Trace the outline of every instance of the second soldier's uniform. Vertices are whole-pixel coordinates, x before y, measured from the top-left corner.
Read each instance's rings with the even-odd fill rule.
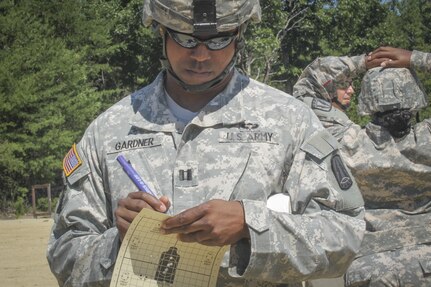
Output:
[[[344,112],[334,108],[324,97],[319,96],[319,89],[309,90],[315,82],[325,82],[330,77],[341,79],[345,77],[354,77],[365,70],[364,57],[334,57],[319,60],[325,68],[319,70],[326,75],[319,77],[318,67],[307,74],[317,77],[304,78],[295,86],[294,93],[313,109],[323,124],[341,143],[341,153],[346,163],[352,171],[364,197],[365,202],[367,230],[359,254],[348,270],[345,276],[345,286],[431,286],[431,200],[431,120],[425,120],[408,129],[408,133],[400,138],[394,138],[386,128],[371,122],[363,128],[351,121]],[[378,68],[369,71],[364,78],[359,101],[359,111],[363,114],[371,114],[390,105],[417,110],[426,106],[425,96],[405,69],[382,70]],[[431,70],[431,55],[415,51],[412,57],[412,65],[419,68]],[[325,60],[330,60],[331,64],[325,64]],[[396,92],[400,96],[397,101]]]
[[[416,70],[419,70],[431,73],[431,53],[427,53],[419,51],[414,50],[412,53],[411,58],[411,67]]]

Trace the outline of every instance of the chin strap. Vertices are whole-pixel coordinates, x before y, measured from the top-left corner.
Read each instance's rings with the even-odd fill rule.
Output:
[[[192,92],[199,92],[207,90],[212,87],[216,86],[219,83],[228,75],[229,75],[233,68],[236,62],[236,55],[235,55],[224,71],[218,76],[212,80],[202,84],[196,85],[190,85],[184,82],[175,74],[170,65],[168,60],[166,59],[161,59],[163,67],[166,69],[167,73],[169,73],[176,82],[187,91]],[[167,62],[166,66],[163,64]]]
[[[333,98],[332,101],[333,102],[337,104],[345,113],[350,106],[350,104],[348,105],[344,105],[339,102],[337,98]]]

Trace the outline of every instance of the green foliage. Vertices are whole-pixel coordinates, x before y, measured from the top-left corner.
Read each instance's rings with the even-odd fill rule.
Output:
[[[42,198],[38,198],[36,204],[36,210],[40,212],[40,211],[45,212],[49,211],[49,201],[47,197],[40,197]],[[52,198],[51,203],[51,210],[53,213],[55,209],[58,202],[59,197],[54,197],[56,198]]]
[[[23,215],[25,215],[28,209],[28,207],[25,202],[23,198],[22,197],[18,197],[14,204],[14,209],[16,218],[18,218]]]
[[[1,176],[8,179],[4,182],[0,182],[0,190],[10,192],[9,188],[23,188],[32,182],[42,182],[51,181],[55,178],[60,166],[59,160],[66,149],[77,137],[86,123],[96,114],[97,108],[94,104],[98,98],[87,79],[86,71],[87,65],[82,62],[82,55],[67,49],[65,41],[55,36],[53,27],[45,22],[48,20],[33,13],[33,2],[22,1],[19,5],[9,6],[8,17],[4,16],[0,19],[3,30],[0,44],[3,48],[0,52],[0,99],[2,103],[0,107],[0,129],[2,136],[0,143],[0,149],[4,155],[0,160],[0,169],[4,171]],[[84,117],[77,121],[75,116],[82,107],[89,109],[89,114],[80,114]],[[88,95],[84,100],[76,101],[83,93]]]
[[[160,45],[151,31],[140,24],[142,1],[36,1],[1,1],[0,6],[0,146],[0,191],[1,209],[6,209],[9,203],[17,200],[22,189],[28,191],[31,185],[50,182],[56,185],[61,184],[61,164],[63,156],[74,142],[78,141],[87,125],[104,109],[127,94],[152,80],[160,66],[154,59],[159,57]]]
[[[15,215],[17,218],[21,216],[26,214],[28,212],[29,208],[28,201],[27,203],[26,198],[27,190],[24,188],[19,188],[18,187],[16,195],[15,193],[16,199],[13,201],[9,201],[5,202],[8,204],[12,203],[13,208]]]
[[[129,93],[147,84],[154,79],[159,70],[162,47],[160,39],[150,28],[143,27],[141,20],[142,0],[76,1],[45,0],[41,1],[21,0],[5,0],[0,2],[0,206],[3,211],[11,207],[11,202],[16,202],[17,213],[24,212],[26,194],[33,184],[50,183],[54,186],[61,185],[61,163],[64,155],[73,143],[79,140],[87,125],[102,111]],[[262,12],[262,23],[249,26],[246,32],[246,47],[239,60],[238,66],[254,78],[289,92],[307,64],[319,56],[338,55],[357,55],[369,52],[381,45],[386,44],[412,50],[431,51],[431,2],[427,0],[396,0],[392,1],[366,0],[317,1],[309,0],[261,0]],[[353,120],[363,126],[369,119],[357,115],[354,102],[348,113]],[[419,73],[420,78],[426,90],[431,93],[431,76]],[[431,107],[420,113],[421,119],[431,117]],[[360,81],[354,84],[359,95]]]

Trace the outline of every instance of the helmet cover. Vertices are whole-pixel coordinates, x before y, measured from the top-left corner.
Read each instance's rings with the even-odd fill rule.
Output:
[[[414,72],[406,68],[384,68],[379,67],[368,70],[362,80],[361,89],[358,100],[358,112],[362,115],[371,115],[378,112],[384,112],[394,110],[406,110],[415,111],[428,106],[427,96],[419,80]]]
[[[293,95],[296,97],[311,96],[323,99],[331,102],[336,96],[336,92],[337,88],[344,87],[350,83],[356,72],[356,68],[351,58],[346,56],[341,57],[331,56],[321,57],[316,59],[304,69],[293,89]]]
[[[143,10],[143,19],[144,25],[149,26],[154,21],[166,27],[176,31],[188,34],[197,34],[197,30],[204,24],[214,24],[215,31],[219,33],[233,30],[245,23],[249,21],[254,22],[260,22],[261,18],[261,8],[258,0],[145,0]],[[215,12],[214,9],[214,2],[215,4]]]

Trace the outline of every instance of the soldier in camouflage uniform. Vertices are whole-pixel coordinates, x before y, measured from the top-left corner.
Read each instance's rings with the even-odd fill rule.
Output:
[[[355,181],[339,156],[337,141],[326,131],[312,111],[301,102],[291,96],[240,74],[234,67],[236,56],[243,43],[243,34],[246,23],[260,20],[260,7],[257,0],[219,1],[152,0],[144,2],[144,22],[159,32],[164,44],[163,70],[151,84],[123,99],[102,114],[89,126],[80,142],[74,146],[64,159],[65,189],[57,208],[47,253],[50,268],[61,286],[109,286],[118,250],[130,223],[143,207],[174,215],[161,225],[165,233],[178,233],[180,240],[211,245],[232,245],[223,262],[216,286],[293,286],[306,279],[339,276],[344,273],[359,249],[365,228],[363,200]],[[130,162],[157,197],[138,191],[116,160],[121,153]]]
[[[294,95],[301,99],[313,109],[323,124],[340,141],[342,156],[357,180],[365,200],[367,229],[360,252],[345,275],[345,286],[431,286],[431,229],[429,225],[431,215],[431,120],[427,120],[411,125],[411,120],[416,111],[427,106],[426,95],[413,72],[405,68],[370,68],[362,80],[361,92],[358,99],[360,114],[372,116],[372,121],[363,128],[350,121],[338,104],[332,104],[338,93],[346,93],[352,79],[372,66],[386,62],[383,66],[397,60],[388,61],[388,56],[371,58],[362,55],[353,57],[326,57],[317,59],[305,69],[300,79],[294,87]],[[424,53],[413,51],[412,67],[430,67],[429,57]],[[428,63],[419,62],[427,59]]]

